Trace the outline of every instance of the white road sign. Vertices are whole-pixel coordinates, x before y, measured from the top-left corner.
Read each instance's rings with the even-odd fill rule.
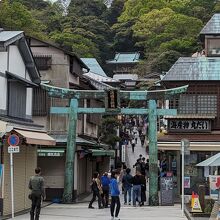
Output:
[[[8,153],[19,153],[20,151],[20,150],[19,146],[9,146],[8,149]]]

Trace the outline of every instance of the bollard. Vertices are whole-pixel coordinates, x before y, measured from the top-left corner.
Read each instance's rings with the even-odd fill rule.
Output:
[[[199,185],[198,190],[199,199],[202,211],[204,212],[205,206],[205,185]]]

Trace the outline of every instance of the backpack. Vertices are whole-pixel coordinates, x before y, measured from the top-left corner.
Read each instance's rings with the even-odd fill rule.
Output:
[[[98,187],[96,181],[94,180],[92,180],[91,184],[90,182],[90,187],[92,191],[98,191]]]

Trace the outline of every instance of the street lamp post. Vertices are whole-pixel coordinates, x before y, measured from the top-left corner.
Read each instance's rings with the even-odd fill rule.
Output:
[[[181,145],[182,161],[182,216],[184,216],[184,163],[185,155],[189,155],[190,154],[189,147],[190,143],[189,140],[185,139],[182,139],[181,141]]]

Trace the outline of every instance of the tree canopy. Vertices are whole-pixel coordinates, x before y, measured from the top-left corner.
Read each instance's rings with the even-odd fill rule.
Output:
[[[107,59],[112,59],[114,52],[136,51],[140,51],[142,55],[142,61],[136,70],[138,74],[160,73],[169,69],[179,56],[188,56],[196,51],[201,49],[201,45],[198,41],[198,35],[202,27],[211,17],[215,13],[220,11],[220,1],[212,0],[114,0],[110,8],[107,8],[103,0],[71,0],[68,8],[63,0],[59,0],[55,2],[40,0],[2,0],[0,3],[0,26],[9,30],[23,30],[29,35],[41,38],[47,38],[65,48],[74,52],[82,57],[96,57],[103,65]]]

